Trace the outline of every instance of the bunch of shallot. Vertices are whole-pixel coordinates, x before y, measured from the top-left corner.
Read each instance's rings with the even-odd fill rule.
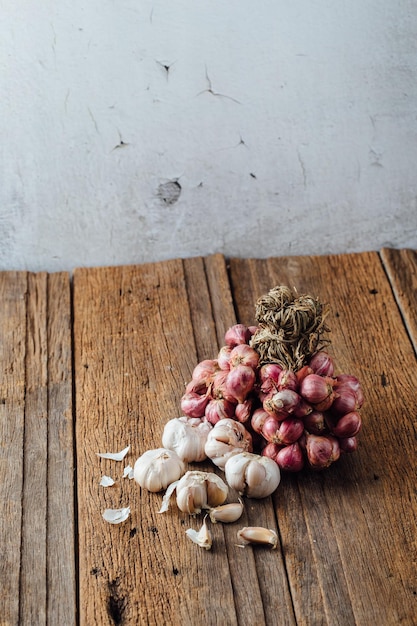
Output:
[[[234,325],[225,332],[224,343],[216,358],[202,360],[194,369],[181,401],[182,418],[212,425],[214,429],[208,432],[205,453],[219,468],[224,469],[228,459],[236,453],[254,453],[274,460],[281,470],[296,472],[307,466],[313,469],[326,469],[345,452],[356,451],[361,423],[360,409],[364,399],[360,383],[354,375],[336,374],[334,359],[322,346],[329,344],[321,339],[321,332],[328,329],[323,325],[328,309],[309,296],[295,297],[287,287],[277,287],[257,302],[257,326]]]

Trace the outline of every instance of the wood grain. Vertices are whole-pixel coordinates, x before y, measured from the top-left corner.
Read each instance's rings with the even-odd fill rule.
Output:
[[[1,433],[2,501],[1,545],[5,555],[1,560],[4,603],[2,618],[6,624],[38,624],[55,623],[76,624],[76,592],[74,538],[74,505],[72,412],[71,314],[69,276],[63,273],[49,275],[45,273],[32,274],[22,273],[0,273],[0,285],[2,344]]]
[[[415,352],[417,353],[417,250],[408,249],[397,250],[393,249],[385,248],[381,250],[381,258],[392,286],[393,291],[405,323],[407,329],[413,343]]]
[[[310,293],[331,304],[331,348],[340,372],[354,373],[362,382],[366,399],[363,409],[364,426],[359,450],[353,455],[346,455],[326,472],[301,474],[287,477],[274,498],[296,616],[298,624],[346,623],[413,624],[416,612],[417,576],[417,550],[414,531],[417,519],[415,496],[416,462],[416,408],[415,393],[417,373],[415,356],[377,252],[343,256],[278,258],[265,261],[231,259],[231,282],[238,318],[245,323],[254,323],[252,302],[273,286],[283,284],[296,287],[300,293]]]

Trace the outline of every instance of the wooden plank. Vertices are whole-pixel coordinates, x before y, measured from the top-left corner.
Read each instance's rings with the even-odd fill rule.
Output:
[[[339,370],[357,375],[363,384],[366,401],[362,411],[364,422],[360,446],[355,454],[345,456],[323,473],[303,472],[296,476],[286,476],[274,498],[296,617],[299,624],[331,624],[340,623],[371,624],[415,623],[417,587],[417,547],[415,541],[417,510],[415,498],[416,462],[415,390],[417,382],[416,359],[377,253],[336,256],[279,258],[264,261],[231,259],[232,288],[239,321],[253,323],[254,309],[248,304],[277,284],[295,286],[300,293],[310,293],[331,304],[332,352]]]
[[[417,251],[409,249],[398,250],[394,249],[385,248],[381,250],[381,258],[390,281],[400,310],[414,346],[415,353],[417,353],[417,317],[416,313],[417,309]]]
[[[207,259],[193,259],[134,267],[76,270],[74,277],[74,324],[76,380],[80,579],[81,623],[118,623],[237,624],[268,623],[278,607],[285,605],[283,624],[294,624],[285,570],[280,552],[243,550],[237,547],[236,527],[213,526],[214,548],[207,554],[185,539],[184,531],[187,526],[199,527],[201,519],[192,520],[175,509],[163,516],[157,515],[161,497],[140,491],[134,483],[121,480],[107,492],[98,486],[101,473],[122,473],[113,462],[96,460],[95,451],[117,449],[132,443],[131,463],[146,449],[159,446],[164,423],[168,419],[179,415],[180,398],[198,360],[215,357],[224,331],[235,321],[224,258],[218,255]],[[119,527],[109,527],[99,516],[104,507],[132,506],[129,522]],[[257,507],[249,503],[242,525],[262,519],[269,526],[277,526],[271,501]],[[265,581],[258,578],[267,571],[275,573]],[[213,470],[213,465],[201,464],[201,468]],[[270,590],[266,607],[263,597]]]
[[[1,359],[3,371],[1,394],[1,440],[2,518],[0,543],[2,551],[1,567],[6,569],[2,573],[4,606],[2,617],[7,624],[75,623],[75,584],[74,517],[71,361],[71,341],[69,279],[68,274],[48,274],[0,273],[2,350]]]
[[[0,379],[0,545],[1,554],[0,569],[2,608],[2,621],[6,624],[15,625],[19,624],[19,589],[22,505],[23,475],[24,407],[25,383],[26,313],[26,301],[27,279],[25,272],[0,272],[0,330],[1,334],[0,351],[1,374]]]
[[[47,319],[48,373],[47,407],[48,411],[47,488],[47,624],[76,624],[77,607],[76,602],[75,511],[74,493],[75,487],[74,475],[75,471],[72,392],[72,322],[70,284],[68,273],[61,272],[48,275],[47,291],[48,311]]]

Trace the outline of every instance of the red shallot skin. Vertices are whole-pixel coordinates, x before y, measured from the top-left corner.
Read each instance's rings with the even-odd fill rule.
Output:
[[[355,394],[356,402],[356,408],[358,409],[362,407],[364,400],[363,390],[362,389],[359,380],[355,376],[346,374],[341,374],[336,377],[335,382],[335,386],[334,388],[336,393],[341,394],[347,389],[348,389]]]
[[[230,356],[232,349],[230,346],[223,346],[219,351],[217,358],[217,361],[219,366],[221,370],[226,370],[227,372],[230,368]]]
[[[261,454],[262,456],[266,456],[270,458],[276,462],[276,458],[279,451],[285,447],[283,444],[273,443],[275,442],[270,442],[266,444],[266,446],[262,449]]]
[[[347,453],[351,453],[357,450],[358,444],[358,439],[355,435],[354,437],[344,438],[339,438],[339,444],[341,452]]]
[[[304,424],[302,420],[297,418],[289,417],[281,422],[277,434],[277,443],[282,443],[288,445],[296,442],[304,432]]]
[[[249,393],[253,390],[256,379],[256,375],[254,369],[247,365],[240,364],[230,370],[227,375],[226,384],[226,392],[231,396],[237,400],[237,403],[243,403]]]
[[[246,344],[239,344],[231,350],[229,362],[230,368],[232,368],[242,364],[247,365],[256,370],[259,364],[259,354],[252,348]]]
[[[362,421],[359,412],[353,411],[342,416],[337,422],[331,429],[332,434],[339,438],[349,438],[354,437],[358,434],[361,429]]]
[[[330,435],[319,436],[311,434],[306,434],[306,453],[309,464],[312,469],[320,470],[328,467],[335,461],[337,461],[340,455],[340,446],[337,438]]]
[[[316,410],[313,410],[309,415],[305,416],[303,420],[305,429],[312,434],[319,435],[329,431],[325,419],[324,413]]]
[[[244,424],[248,423],[250,419],[252,412],[252,407],[255,399],[250,397],[245,399],[243,403],[237,404],[235,408],[235,419],[240,422]]]
[[[183,395],[180,402],[182,412],[187,416],[195,418],[200,418],[204,416],[206,407],[209,401],[209,394],[201,395],[194,392],[190,392]]]
[[[265,440],[269,442],[276,443],[280,443],[278,436],[279,428],[282,420],[278,420],[274,415],[269,415],[269,417],[265,420],[263,424],[261,433]]]
[[[208,403],[205,409],[205,420],[214,425],[221,419],[228,418],[234,418],[236,405],[224,399],[211,399]]]
[[[323,376],[327,376],[332,377],[334,374],[334,362],[332,357],[325,351],[321,350],[321,351],[315,353],[310,359],[308,365],[314,373]]]
[[[313,406],[300,396],[299,401],[292,414],[296,417],[303,418],[307,417],[309,414],[313,412]]]
[[[263,405],[264,409],[271,414],[279,418],[283,419],[295,411],[300,401],[300,396],[294,391],[290,389],[282,389],[284,390],[269,394],[267,398],[264,399]]]
[[[281,470],[291,472],[298,472],[302,470],[305,464],[304,456],[300,444],[297,442],[293,442],[295,443],[286,446],[279,450],[277,454],[275,459]]]
[[[246,326],[242,324],[235,324],[228,329],[225,334],[224,339],[226,345],[233,348],[237,345],[242,344],[247,344],[251,338],[252,334],[251,330]]]
[[[257,408],[253,413],[251,419],[251,426],[255,433],[261,434],[262,432],[263,425],[270,416],[270,414],[262,408]]]
[[[306,365],[296,372],[296,375],[298,383],[299,385],[303,379],[308,375],[314,373],[312,369],[307,365]]]
[[[214,375],[219,369],[217,360],[213,359],[205,359],[196,365],[193,371],[192,376],[192,380],[197,381],[202,381],[208,386],[212,380]]]
[[[331,412],[336,415],[341,416],[356,410],[358,408],[357,404],[356,395],[351,389],[347,388],[340,389],[335,391],[335,397],[331,405]]]
[[[282,370],[278,378],[278,389],[281,390],[288,389],[293,391],[297,391],[299,385],[297,377],[295,373],[291,370]]]
[[[309,374],[301,381],[300,388],[300,395],[309,402],[315,405],[323,402],[332,395],[334,381],[329,377],[323,377],[316,374]]]
[[[262,384],[268,381],[270,381],[275,384],[276,387],[278,387],[279,374],[283,371],[282,367],[276,363],[269,363],[262,365],[259,369],[258,375],[260,380]]]

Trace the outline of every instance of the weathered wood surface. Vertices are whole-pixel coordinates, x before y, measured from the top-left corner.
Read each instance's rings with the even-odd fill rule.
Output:
[[[63,273],[50,275],[7,272],[0,274],[0,320],[1,338],[0,355],[1,369],[0,392],[0,478],[1,482],[0,511],[0,572],[2,605],[0,623],[9,625],[58,624],[74,624],[76,620],[76,601],[74,481],[70,291],[69,275]]]
[[[381,252],[323,257],[224,260],[221,255],[137,266],[79,269],[74,271],[72,308],[67,275],[0,273],[1,382],[0,387],[1,574],[3,609],[0,624],[134,624],[211,625],[294,624],[306,626],[345,624],[414,625],[417,612],[416,395],[416,259],[414,251],[385,250]],[[133,463],[146,448],[159,447],[165,421],[180,415],[179,400],[198,360],[215,357],[226,329],[236,321],[253,324],[255,299],[281,282],[330,302],[331,349],[339,370],[359,376],[366,396],[360,447],[354,455],[345,455],[326,472],[285,475],[275,495],[263,501],[246,501],[244,516],[237,524],[212,526],[214,542],[212,551],[201,550],[185,536],[186,527],[198,528],[203,520],[180,514],[174,504],[166,514],[157,513],[163,496],[141,491],[133,481],[122,477],[124,466]],[[236,528],[254,524],[276,528],[281,542],[277,550],[236,547]],[[131,507],[129,520],[112,527],[101,518],[104,508]],[[101,459],[95,453],[120,450],[130,443],[131,448],[123,463]],[[117,483],[108,489],[98,485],[103,474],[112,476]],[[73,335],[74,402],[71,393],[71,330]],[[72,414],[75,421],[76,468],[73,467]],[[77,476],[77,508],[74,515],[73,486],[74,468]],[[208,462],[200,468],[214,470]]]

